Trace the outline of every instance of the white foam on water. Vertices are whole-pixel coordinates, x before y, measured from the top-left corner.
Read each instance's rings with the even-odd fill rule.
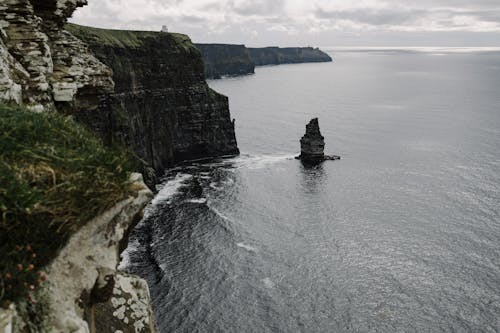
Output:
[[[194,177],[189,174],[183,174],[181,173],[176,175],[176,176],[173,180],[169,180],[159,186],[159,192],[152,201],[150,206],[154,206],[160,203],[167,201],[173,197],[174,195],[178,193],[180,188],[184,185],[187,180],[188,180]]]
[[[274,164],[281,163],[285,161],[294,159],[295,155],[289,154],[276,154],[278,155],[273,155],[243,156],[234,159],[233,162],[239,167],[245,167],[249,169],[262,169]]]
[[[218,187],[217,184],[218,183],[212,182],[209,186],[213,189],[217,191],[223,190],[222,189],[222,187]]]
[[[192,199],[185,201],[191,203],[203,204],[207,202],[207,199],[205,198],[200,198],[198,199]]]
[[[138,251],[140,245],[138,241],[136,240],[131,240],[133,241],[129,242],[127,248],[120,254],[121,261],[118,267],[118,270],[126,270],[126,268],[130,266],[131,260],[131,254]]]
[[[263,282],[265,287],[269,289],[273,289],[275,287],[275,283],[268,277],[263,279],[262,278],[262,282]]]
[[[243,243],[237,243],[236,245],[239,247],[244,249],[250,252],[252,252],[256,253],[257,251],[258,250],[254,247]]]
[[[209,207],[213,212],[224,220],[228,222],[233,223],[233,222],[230,218],[226,216],[216,209],[212,207]]]

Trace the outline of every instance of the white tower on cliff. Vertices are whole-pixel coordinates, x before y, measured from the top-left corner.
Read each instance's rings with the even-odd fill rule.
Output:
[[[163,25],[162,28],[161,32],[166,33],[168,33],[168,29],[166,25]]]

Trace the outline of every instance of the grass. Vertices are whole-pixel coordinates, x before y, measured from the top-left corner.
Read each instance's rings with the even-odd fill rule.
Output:
[[[167,35],[173,38],[179,45],[182,49],[187,50],[194,47],[190,39],[187,35],[176,33],[165,33],[149,31],[136,31],[122,30],[104,29],[84,26],[73,24],[67,24],[65,28],[71,33],[77,37],[87,42],[92,42],[93,44],[125,48],[137,48],[142,47],[145,39],[149,37],[158,37],[162,35]]]
[[[90,220],[132,194],[132,186],[129,181],[130,171],[136,167],[125,150],[105,148],[93,135],[70,119],[56,113],[44,114],[33,113],[20,108],[0,105],[0,250],[2,256],[0,260],[0,305],[15,301],[22,297],[28,297],[30,292],[40,281],[40,269],[49,264],[71,235]]]

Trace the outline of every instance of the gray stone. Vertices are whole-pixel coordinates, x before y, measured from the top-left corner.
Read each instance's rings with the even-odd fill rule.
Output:
[[[300,142],[301,146],[301,155],[297,158],[306,163],[315,164],[320,163],[326,160],[337,160],[341,158],[339,156],[331,155],[324,155],[325,143],[324,138],[320,131],[318,118],[313,118],[306,126],[306,131],[305,135],[301,138]]]
[[[129,228],[133,227],[136,220],[152,197],[152,192],[140,181],[133,184],[137,190],[136,195],[119,203],[111,209],[91,221],[73,235],[65,246],[47,269],[51,301],[51,326],[54,332],[97,332],[94,328],[96,303],[109,301],[117,284],[115,272],[120,261],[119,250],[120,242],[128,233]],[[138,175],[132,178],[141,180]],[[142,293],[148,293],[146,288]],[[145,297],[146,302],[150,299]],[[135,323],[131,322],[132,328]]]

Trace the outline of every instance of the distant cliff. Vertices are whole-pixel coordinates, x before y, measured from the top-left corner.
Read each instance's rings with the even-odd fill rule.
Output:
[[[205,74],[207,78],[219,78],[222,76],[227,75],[232,76],[250,74],[254,73],[255,66],[254,62],[250,57],[248,49],[243,45],[215,44],[196,44],[196,47],[200,50],[205,66]]]
[[[121,142],[129,146],[159,174],[174,163],[184,160],[226,155],[238,154],[233,122],[230,115],[227,97],[220,94],[209,88],[205,81],[204,67],[200,52],[185,35],[169,33],[108,30],[72,25],[67,25],[67,30],[86,43],[97,58],[112,69],[115,88],[110,98],[100,103],[99,112],[83,109],[72,112],[77,119],[91,127],[104,138],[106,142]]]
[[[207,78],[216,79],[225,76],[235,76],[240,75],[253,74],[256,66],[287,64],[299,63],[322,62],[331,62],[332,58],[329,55],[317,48],[307,47],[277,48],[279,47],[253,48],[248,48],[243,45],[221,44],[194,44],[201,52],[205,66],[205,74]]]
[[[333,60],[329,55],[317,48],[307,47],[300,48],[296,47],[288,48],[269,47],[265,48],[249,48],[249,53],[256,66],[302,63],[321,62],[330,62]]]

